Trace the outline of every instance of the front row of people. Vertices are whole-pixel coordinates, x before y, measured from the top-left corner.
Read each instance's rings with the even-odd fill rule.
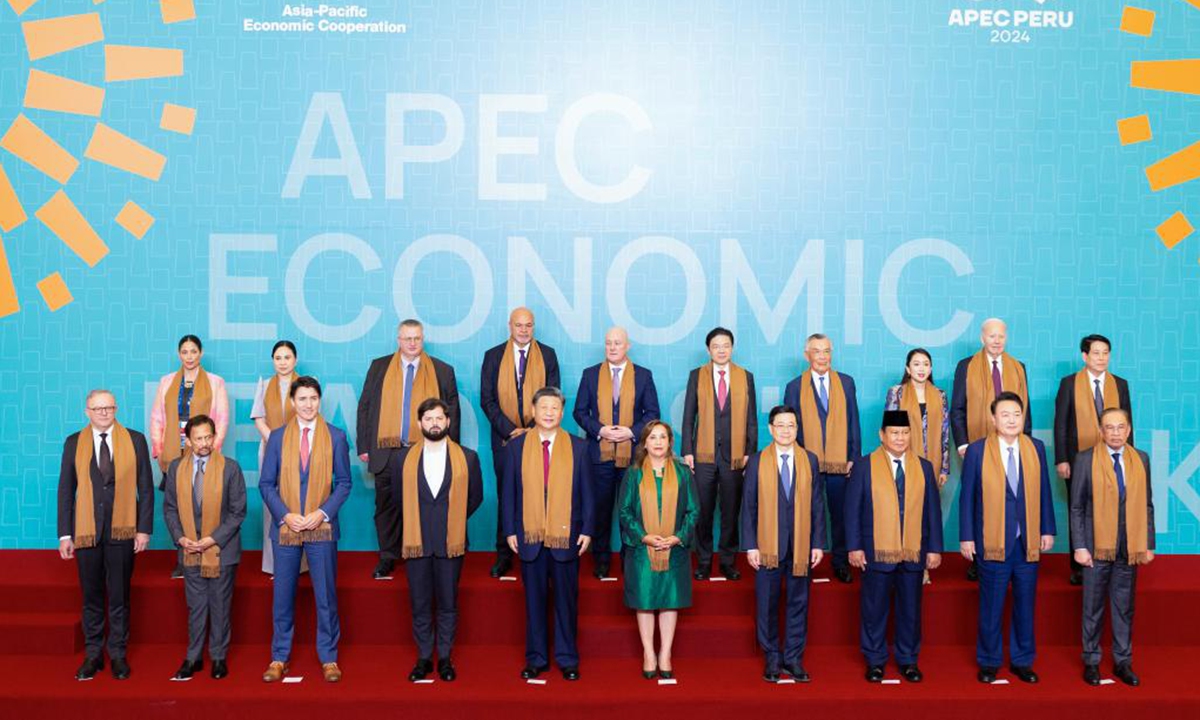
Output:
[[[1024,434],[1024,404],[1016,393],[1001,392],[990,406],[994,432],[967,447],[960,496],[960,553],[979,564],[978,680],[990,684],[1003,663],[1002,612],[1010,584],[1013,590],[1009,664],[1015,678],[1033,684],[1035,602],[1039,557],[1052,548],[1056,531],[1044,445]],[[550,668],[548,602],[553,594],[554,661],[567,681],[580,678],[576,633],[579,559],[592,543],[595,511],[587,443],[561,429],[565,398],[549,385],[532,395],[533,429],[508,443],[500,500],[501,533],[521,564],[527,615],[524,679],[535,678]],[[106,645],[115,678],[126,679],[130,584],[135,556],[147,547],[152,529],[153,483],[145,437],[116,423],[116,400],[110,392],[96,389],[87,396],[88,426],[65,441],[58,493],[59,555],[77,560],[83,596],[85,659],[75,676],[84,681],[103,669]],[[868,682],[880,682],[888,659],[887,625],[894,623],[894,658],[905,680],[920,682],[922,573],[940,566],[943,541],[937,474],[933,465],[913,452],[910,413],[885,411],[877,451],[855,461],[845,487],[845,538],[849,564],[863,571],[860,638]],[[317,649],[326,682],[340,681],[336,584],[338,513],[352,487],[346,434],[321,418],[321,385],[312,377],[298,377],[289,388],[296,417],[268,435],[258,487],[270,516],[275,568],[271,660],[262,680],[279,681],[289,673],[295,595],[302,556],[308,560],[317,612]],[[824,558],[826,511],[819,457],[797,443],[802,414],[788,405],[769,411],[770,446],[748,458],[741,516],[742,544],[756,576],[756,633],[764,658],[764,680],[810,681],[803,664],[811,572]],[[430,397],[415,410],[422,441],[404,448],[391,489],[401,516],[400,555],[405,559],[418,659],[408,679],[421,681],[435,670],[445,682],[457,677],[451,658],[457,620],[457,589],[467,544],[467,520],[483,501],[479,456],[450,439],[450,412],[444,401]],[[1083,680],[1099,685],[1100,637],[1105,603],[1110,603],[1115,677],[1132,686],[1140,683],[1131,666],[1131,638],[1137,567],[1155,558],[1149,458],[1129,445],[1130,425],[1126,410],[1108,407],[1098,417],[1103,443],[1075,458],[1070,507],[1074,560],[1083,567]],[[655,420],[645,426],[618,495],[627,605],[636,611],[646,679],[673,677],[671,651],[679,610],[691,605],[690,548],[701,511],[691,470],[673,454],[674,435],[666,423]],[[201,670],[206,636],[213,678],[226,677],[231,605],[247,497],[239,464],[215,450],[216,424],[206,415],[193,415],[184,426],[188,450],[168,466],[163,516],[181,554],[189,621],[188,651],[176,677],[185,680]],[[786,604],[780,628],[780,591],[786,585]]]

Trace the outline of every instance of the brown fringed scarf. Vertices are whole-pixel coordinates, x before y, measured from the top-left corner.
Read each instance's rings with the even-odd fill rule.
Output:
[[[1076,374],[1074,382],[1074,408],[1079,452],[1098,446],[1101,442],[1099,418],[1095,411],[1093,389],[1088,371],[1084,369]],[[1115,380],[1111,372],[1106,372],[1102,391],[1105,408],[1119,407],[1119,396]]]
[[[875,551],[874,562],[884,563],[916,562],[920,560],[923,512],[925,497],[925,479],[918,456],[911,450],[904,455],[905,493],[904,524],[901,530],[898,494],[892,471],[892,459],[881,446],[871,454],[871,495]]]
[[[1007,487],[1006,459],[1001,457],[998,435],[993,434],[986,439],[982,469],[982,484],[984,531],[984,560],[1003,562],[1006,558],[1005,537],[1005,516]],[[1024,534],[1026,543],[1026,558],[1028,562],[1038,562],[1040,558],[1040,492],[1041,462],[1032,440],[1023,434],[1018,436],[1020,463],[1018,470],[1021,474],[1024,491],[1026,530]]]
[[[381,390],[379,419],[377,429],[377,445],[381,448],[396,448],[402,446],[402,412],[404,389],[404,363],[398,350],[392,357],[385,374]],[[429,355],[422,352],[415,372],[409,400],[410,420],[408,435],[411,443],[422,437],[417,409],[424,400],[433,397],[440,397],[440,390],[433,362]]]
[[[552,443],[549,484],[545,483],[543,472],[542,439],[538,432],[532,431],[524,435],[525,441],[522,454],[522,480],[524,542],[528,544],[542,543],[547,548],[561,549],[570,548],[571,510],[574,462],[571,436],[559,428]]]
[[[467,497],[469,480],[466,456],[459,444],[447,439],[447,462],[451,472],[446,545],[447,558],[462,557],[466,549]],[[425,553],[420,518],[418,477],[425,448],[424,444],[419,444],[408,451],[403,467],[402,478],[402,511],[403,515],[402,554],[403,559],[423,557]]]
[[[776,443],[773,443],[759,454],[758,501],[757,515],[758,523],[757,541],[762,565],[770,570],[779,567],[781,554],[778,545],[778,499],[780,481]],[[812,473],[807,454],[800,446],[793,444],[791,454],[793,460],[794,480],[792,495],[794,508],[793,521],[792,574],[796,577],[808,576],[810,562]]]
[[[300,448],[301,430],[298,420],[288,424],[284,432],[279,487],[281,498],[290,513],[301,514],[314,512],[329,497],[332,487],[332,438],[325,420],[318,414],[310,441],[309,476],[304,504],[302,510],[300,495]],[[307,542],[331,541],[333,537],[331,523],[323,522],[318,528],[297,533],[291,530],[286,523],[279,528],[279,543],[286,546],[299,546]]]
[[[166,391],[164,399],[165,405],[165,423],[162,449],[158,458],[161,470],[165,473],[172,462],[183,454],[179,440],[180,422],[178,407],[178,397],[184,374],[182,367],[174,376]],[[212,390],[206,371],[200,366],[194,382],[189,407],[189,418],[202,414],[210,414],[212,402]]]
[[[639,490],[643,526],[647,534],[656,535],[666,538],[675,534],[675,528],[679,487],[679,483],[674,461],[669,459],[664,466],[662,484],[662,499],[660,511],[654,471],[651,461],[648,456],[642,463]],[[671,549],[657,550],[650,546],[646,546],[652,572],[663,572],[669,570]]]
[[[831,369],[828,373],[829,385],[827,389],[828,399],[828,412],[823,440],[818,405],[818,400],[812,377],[812,367],[805,370],[800,383],[800,410],[803,429],[803,447],[817,456],[819,463],[819,470],[824,473],[845,475],[849,472],[848,444],[848,420],[845,395],[839,374]]]
[[[1094,558],[1099,561],[1111,562],[1116,560],[1116,547],[1118,531],[1119,493],[1110,447],[1102,443],[1093,448],[1092,477],[1093,524],[1095,550]],[[1128,564],[1134,565],[1147,563],[1148,539],[1148,520],[1145,470],[1139,453],[1129,444],[1120,450],[1125,467],[1124,477],[1126,490],[1125,513]]]
[[[996,395],[992,381],[991,368],[991,360],[983,349],[973,356],[968,365],[966,381],[968,398],[967,406],[968,442],[973,442],[994,433],[990,406]],[[1002,390],[1014,392],[1021,398],[1024,410],[1028,413],[1029,404],[1026,378],[1024,369],[1019,362],[1005,352],[1001,357],[1001,376]]]
[[[533,422],[532,405],[532,395],[546,384],[546,370],[539,344],[535,341],[531,342],[528,350],[521,397],[517,398],[516,367],[517,363],[512,340],[506,343],[497,378],[497,392],[502,413],[518,428],[530,427]]]
[[[115,493],[111,532],[111,540],[129,540],[136,536],[137,484],[137,460],[130,433],[119,423],[114,422],[109,431],[115,476]],[[89,468],[95,457],[95,446],[90,423],[79,433],[75,459],[75,467],[77,484],[75,502],[75,532],[73,542],[76,548],[92,548],[98,543],[92,480]]]
[[[275,374],[268,383],[264,395],[265,420],[268,426],[272,430],[278,429],[292,420],[295,414],[294,406],[289,396],[286,400],[281,397],[279,374]],[[298,376],[297,372],[292,372],[289,379],[289,385],[296,380]]]
[[[625,368],[621,373],[619,418],[615,424],[632,429],[635,403],[635,368],[632,360],[626,360]],[[610,426],[614,424],[612,414],[612,381],[610,364],[606,361],[599,366],[597,397],[598,418],[603,426]],[[618,468],[627,468],[631,461],[633,445],[633,440],[616,443],[600,440],[601,461],[605,462],[614,461]]]
[[[746,453],[746,430],[748,406],[748,384],[746,370],[729,362],[727,376],[728,395],[727,400],[730,404],[731,456],[731,469],[743,469]],[[715,463],[716,392],[713,380],[714,368],[711,362],[701,368],[697,378],[697,393],[699,424],[697,432],[695,459],[701,463]]]
[[[942,399],[942,393],[931,383],[927,383],[925,391],[927,432],[922,436],[923,447],[919,445],[915,448],[918,455],[929,461],[933,466],[935,474],[941,473],[943,459],[942,454],[942,427],[945,410]],[[919,400],[911,382],[907,382],[901,387],[899,409],[907,411],[911,428],[916,429],[923,428]]]
[[[179,516],[185,537],[197,542],[204,537],[211,537],[220,524],[223,493],[223,478],[225,459],[220,453],[214,451],[205,461],[200,533],[195,526],[193,499],[194,471],[193,454],[190,450],[183,455],[177,468],[175,481]],[[216,578],[220,576],[219,547],[214,545],[201,554],[183,552],[185,566],[201,566],[201,578]]]

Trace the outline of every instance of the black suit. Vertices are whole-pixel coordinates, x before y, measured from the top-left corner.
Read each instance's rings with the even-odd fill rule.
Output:
[[[975,355],[971,355],[959,361],[955,371],[951,401],[950,416],[952,433],[957,446],[967,445],[982,438],[974,437],[969,437],[968,426],[968,404],[969,400],[967,388],[967,376],[969,365]],[[1024,409],[1025,419],[1024,434],[1032,436],[1032,409],[1027,405]],[[1018,361],[1026,378],[1027,394],[1031,400],[1032,392],[1028,390],[1028,373],[1024,363]]]
[[[457,625],[457,592],[464,556],[447,557],[447,541],[450,489],[452,480],[451,463],[447,453],[444,476],[436,498],[429,487],[422,460],[417,461],[417,489],[423,554],[418,558],[408,558],[404,564],[408,580],[414,638],[420,659],[432,659],[435,641],[434,622],[434,605],[436,599],[436,639],[438,658],[450,658]],[[483,499],[482,475],[478,455],[474,450],[463,448],[468,470],[467,503],[466,513],[468,518],[478,509]],[[397,508],[403,513],[403,480],[398,474],[392,486],[392,497]],[[402,469],[409,451],[406,447],[400,454],[399,465]]]
[[[82,620],[86,655],[90,658],[99,658],[104,650],[105,608],[107,602],[109,631],[107,646],[111,659],[125,658],[129,628],[129,594],[134,561],[134,540],[111,540],[112,515],[116,489],[115,478],[101,476],[94,451],[89,470],[95,517],[97,541],[92,548],[77,548],[75,554],[83,597]],[[79,480],[75,467],[75,455],[81,433],[73,433],[64,442],[58,490],[58,537],[74,536],[76,491]],[[151,534],[153,529],[154,495],[153,474],[147,443],[141,432],[129,430],[136,458],[137,494],[136,533]],[[93,442],[90,428],[84,432],[83,442]]]
[[[393,503],[391,485],[399,481],[402,468],[399,462],[401,448],[378,448],[377,432],[381,409],[380,398],[386,372],[394,354],[389,354],[373,360],[367,373],[359,400],[357,416],[357,438],[356,445],[358,454],[368,453],[368,470],[375,475],[376,504],[374,518],[381,558],[395,561],[399,557],[400,516],[397,506]],[[451,366],[431,356],[426,356],[432,361],[439,388],[439,397],[449,406],[450,438],[456,442],[460,439],[461,423],[455,372]],[[390,411],[402,414],[403,408],[397,407]],[[416,442],[419,438],[409,437],[409,442]]]

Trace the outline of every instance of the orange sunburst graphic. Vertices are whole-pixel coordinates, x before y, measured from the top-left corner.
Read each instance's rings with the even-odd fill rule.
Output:
[[[98,43],[103,44],[104,84],[181,76],[184,72],[184,54],[181,49],[107,44],[100,11],[20,21],[30,66],[21,110],[0,137],[0,225],[0,318],[20,311],[20,302],[5,249],[3,233],[9,233],[29,220],[28,211],[5,168],[5,163],[22,162],[62,186],[42,206],[32,210],[33,217],[90,267],[96,266],[109,252],[109,246],[70,197],[67,186],[82,162],[37,124],[40,112],[68,114],[92,123],[91,136],[82,158],[157,182],[165,169],[167,157],[139,141],[125,135],[102,122],[106,89],[32,67],[37,61]],[[144,237],[156,219],[130,198],[115,216],[116,223],[137,239]],[[35,284],[48,308],[53,312],[73,301],[69,287],[59,272],[54,272]],[[194,108],[164,102],[159,127],[167,131],[191,136],[195,120]],[[158,0],[163,24],[191,21],[197,18],[193,0]],[[6,0],[19,19],[39,0]]]
[[[1196,95],[1200,95],[1200,58],[1156,61],[1136,61],[1131,64],[1131,86],[1140,89]],[[1200,178],[1200,141],[1160,159],[1144,169],[1151,191],[1157,192]],[[1171,250],[1194,232],[1194,226],[1181,209],[1157,225],[1156,232],[1161,242]],[[1152,37],[1156,15],[1153,11],[1126,5],[1123,9],[1119,30],[1123,32],[1147,38]],[[1117,126],[1119,138],[1122,146],[1152,140],[1152,134],[1149,115],[1140,115],[1119,120]],[[1183,0],[1199,11],[1200,0]]]

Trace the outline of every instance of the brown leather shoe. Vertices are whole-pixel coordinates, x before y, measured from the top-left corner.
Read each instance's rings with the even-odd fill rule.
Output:
[[[263,681],[269,683],[278,682],[289,673],[289,664],[281,661],[272,661],[262,676]]]
[[[325,681],[333,683],[338,682],[342,679],[342,672],[336,662],[322,664],[322,669]]]

